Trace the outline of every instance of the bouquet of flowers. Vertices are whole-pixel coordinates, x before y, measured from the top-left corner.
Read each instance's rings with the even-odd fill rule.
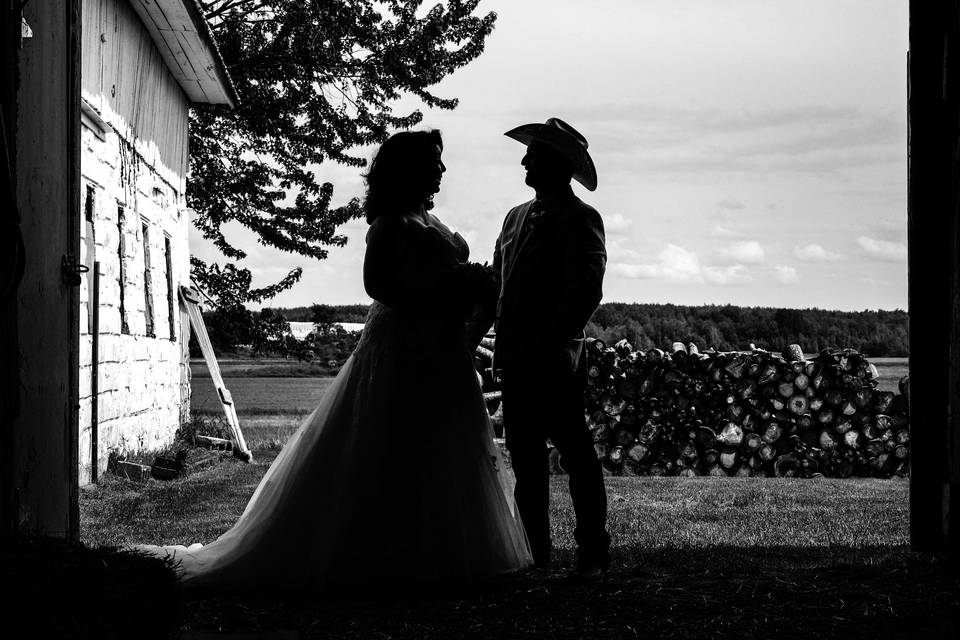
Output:
[[[475,304],[488,309],[496,304],[499,293],[499,283],[495,271],[488,263],[462,262],[454,266],[451,275],[451,284],[457,299],[462,303],[465,313],[469,313]]]

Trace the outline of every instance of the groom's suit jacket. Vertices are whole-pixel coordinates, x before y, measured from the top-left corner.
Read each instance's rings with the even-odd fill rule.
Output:
[[[507,215],[495,248],[493,268],[500,278],[500,294],[496,311],[495,366],[500,369],[539,363],[545,366],[569,366],[571,371],[576,368],[583,337],[583,329],[602,299],[602,283],[606,262],[605,238],[602,220],[598,212],[575,196],[572,189],[557,199],[543,201],[533,200],[513,208]]]

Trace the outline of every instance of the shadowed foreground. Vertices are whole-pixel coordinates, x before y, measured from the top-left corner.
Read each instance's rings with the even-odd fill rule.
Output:
[[[220,630],[226,631],[287,630],[285,637],[374,638],[484,638],[521,637],[578,638],[959,638],[958,582],[941,563],[911,553],[903,548],[747,549],[728,547],[650,551],[619,547],[608,583],[598,587],[576,587],[565,584],[562,573],[533,572],[491,584],[483,591],[396,597],[392,599],[339,599],[308,597],[210,597],[188,601],[189,626],[194,632]]]
[[[370,593],[347,595],[281,594],[235,595],[185,593],[184,638],[210,637],[210,633],[282,632],[276,638],[318,637],[373,638],[527,637],[768,638],[960,638],[960,580],[944,561],[908,551],[907,483],[902,480],[815,480],[736,478],[607,478],[611,530],[614,540],[614,567],[605,585],[581,588],[563,582],[564,571],[572,562],[572,512],[562,476],[552,480],[554,540],[558,549],[554,571],[525,573],[471,589],[379,595],[372,577]],[[83,492],[81,502],[84,542],[92,546],[130,542],[185,543],[210,541],[233,524],[276,452],[261,448],[252,466],[231,460],[181,480],[140,484],[112,479]]]

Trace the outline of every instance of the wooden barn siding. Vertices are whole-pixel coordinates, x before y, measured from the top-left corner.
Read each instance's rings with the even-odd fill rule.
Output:
[[[133,7],[149,30],[163,40],[163,44],[158,46],[164,54],[173,73],[192,101],[219,104],[230,104],[232,91],[223,85],[230,82],[211,62],[219,56],[202,37],[203,27],[198,31],[196,21],[204,19],[198,7],[184,6],[176,2],[159,3],[155,0],[130,0]]]
[[[189,361],[185,351],[189,330],[177,300],[172,301],[178,316],[169,322],[163,238],[171,238],[174,289],[189,280],[188,220],[183,186],[187,162],[188,102],[139,17],[124,0],[89,0],[84,7],[83,95],[114,131],[103,131],[89,121],[82,134],[84,193],[89,185],[96,198],[84,260],[92,266],[94,259],[100,263],[99,338],[96,401],[92,396],[92,341],[87,323],[81,320],[80,337],[79,481],[83,485],[93,477],[93,459],[103,471],[109,452],[154,449],[169,443],[182,420],[189,415]],[[128,331],[121,330],[118,247],[125,246],[124,298]],[[153,284],[155,336],[148,335],[145,319],[144,288]],[[149,226],[151,269],[147,273],[141,224]],[[118,204],[124,207],[127,218],[121,246],[117,216]],[[87,291],[81,291],[81,319],[89,316]],[[97,404],[97,425],[92,422],[94,400]]]
[[[133,145],[138,154],[181,194],[184,190],[188,159],[188,99],[170,72],[142,22],[127,2],[115,0],[84,0],[83,7],[82,88],[84,97],[121,136]]]

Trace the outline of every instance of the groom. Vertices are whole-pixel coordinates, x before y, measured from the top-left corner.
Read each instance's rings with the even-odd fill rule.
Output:
[[[606,259],[604,231],[600,214],[574,194],[570,182],[575,179],[592,192],[598,179],[584,136],[557,117],[544,122],[519,126],[504,134],[527,146],[521,163],[526,169],[525,183],[536,191],[536,198],[512,209],[507,215],[495,248],[493,268],[501,282],[496,314],[495,366],[500,371],[507,445],[516,479],[515,497],[537,567],[546,567],[550,561],[549,470],[546,440],[550,440],[561,455],[561,464],[569,475],[569,488],[576,516],[577,566],[572,577],[594,582],[602,580],[609,566],[609,536],[606,531],[606,498],[602,472],[584,416],[583,394],[587,375],[582,355],[583,329],[600,302]]]

